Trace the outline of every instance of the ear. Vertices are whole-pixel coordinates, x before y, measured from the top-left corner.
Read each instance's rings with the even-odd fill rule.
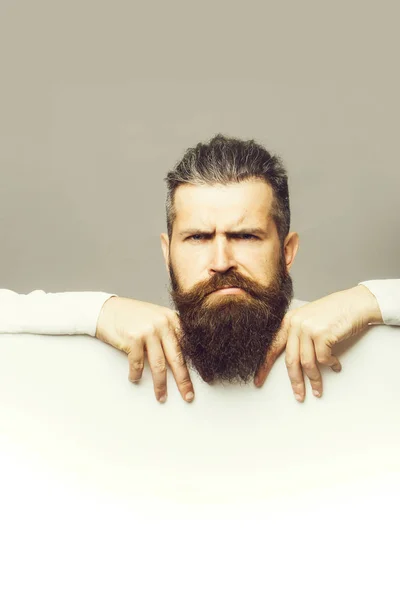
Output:
[[[299,246],[299,236],[296,232],[292,232],[287,235],[284,244],[284,248],[285,260],[288,273],[291,268],[298,250]]]
[[[161,245],[165,263],[165,265],[168,273],[169,271],[169,241],[168,234],[166,233],[162,233],[160,237],[161,241]]]

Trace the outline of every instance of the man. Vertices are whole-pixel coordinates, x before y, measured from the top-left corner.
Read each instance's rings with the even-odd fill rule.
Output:
[[[282,246],[269,216],[272,202],[269,187],[263,182],[246,181],[220,187],[182,185],[175,193],[177,215],[169,239],[163,238],[164,254],[182,324],[179,338],[195,368],[216,385],[210,385],[192,373],[199,400],[190,407],[174,398],[175,388],[171,384],[169,410],[147,400],[154,391],[145,371],[139,388],[124,382],[125,360],[111,345],[129,350],[134,360],[143,361],[145,349],[150,362],[176,351],[173,339],[167,309],[128,299],[108,298],[98,321],[99,297],[32,294],[46,313],[37,312],[36,328],[54,333],[92,332],[107,337],[110,346],[81,335],[65,338],[34,335],[0,335],[0,392],[2,511],[6,518],[2,545],[17,554],[21,572],[42,572],[38,568],[59,563],[73,565],[76,555],[86,570],[87,558],[108,552],[107,565],[119,563],[112,590],[121,582],[121,565],[129,580],[121,589],[133,586],[132,596],[140,596],[138,580],[153,592],[152,582],[159,581],[165,590],[165,575],[173,572],[173,587],[189,572],[184,594],[195,596],[203,579],[206,584],[199,597],[237,592],[234,570],[247,575],[238,595],[256,597],[269,586],[276,567],[271,558],[278,557],[280,590],[288,578],[299,592],[298,565],[307,573],[304,589],[320,570],[320,563],[309,560],[315,548],[329,567],[323,572],[322,594],[343,554],[353,570],[353,556],[371,558],[391,556],[376,529],[396,538],[399,494],[377,503],[378,491],[394,489],[389,475],[400,473],[400,410],[397,369],[400,328],[374,326],[347,353],[337,352],[345,368],[339,377],[323,364],[325,402],[307,402],[303,407],[291,400],[289,383],[282,360],[277,359],[263,387],[229,385],[229,380],[245,381],[257,364],[250,353],[265,352],[256,341],[256,327],[262,314],[270,336],[263,340],[270,345],[276,325],[272,309],[283,312],[288,283],[281,255],[289,271],[295,255],[296,235],[287,235]],[[303,324],[314,323],[307,337],[292,324],[288,329],[288,347],[298,342],[301,355],[310,338],[318,358],[333,336],[343,339],[365,323],[379,321],[368,289],[361,285],[294,310]],[[182,514],[196,518],[202,535],[194,534],[186,518],[180,532],[175,523],[167,533],[158,521],[153,529],[141,526],[143,515],[169,519]],[[230,340],[242,345],[242,353],[220,344],[217,351],[236,365],[234,370],[214,352],[213,326],[229,346]],[[394,318],[395,295],[386,293],[394,283],[389,281],[382,305],[382,318]],[[17,309],[7,315],[16,330],[30,329]],[[254,519],[254,538],[241,534],[239,520]],[[238,226],[265,231],[236,237]],[[293,518],[293,509],[310,503],[311,510]],[[242,291],[218,292],[223,285],[237,286]],[[229,515],[234,517],[219,534],[219,524]],[[249,321],[232,322],[242,309]],[[131,547],[138,548],[139,562],[132,558]],[[215,588],[213,573],[217,573],[222,586]],[[350,484],[359,484],[355,499]],[[194,226],[200,233],[183,233]],[[208,365],[206,350],[210,349],[212,361]],[[322,323],[326,333],[316,335]],[[69,316],[62,310],[69,302]],[[89,305],[98,301],[96,312]]]
[[[152,370],[156,398],[163,402],[166,398],[166,361],[170,364],[182,396],[189,401],[193,398],[193,388],[185,360],[207,381],[247,382],[254,377],[256,385],[262,386],[276,358],[286,345],[286,363],[296,400],[304,401],[305,387],[302,369],[309,378],[315,395],[322,396],[322,377],[317,363],[324,364],[338,372],[342,366],[331,351],[335,344],[359,333],[371,323],[400,324],[400,281],[367,282],[307,305],[294,301],[287,312],[293,297],[293,286],[289,273],[298,249],[299,235],[290,231],[290,213],[287,175],[279,158],[271,155],[254,141],[244,141],[217,135],[207,144],[200,144],[188,150],[182,159],[168,175],[167,222],[168,234],[161,234],[162,250],[171,281],[171,296],[180,317],[172,310],[150,304],[103,294],[97,296],[98,304],[90,316],[92,329],[102,303],[95,333],[98,338],[126,352],[129,357],[131,382],[141,380],[146,352]],[[53,302],[47,309],[59,306],[59,313],[53,313],[53,323],[39,322],[21,325],[22,316],[13,292],[3,291],[3,300],[13,303],[3,307],[0,332],[82,333],[82,326],[72,327],[62,321],[72,312],[88,317],[83,294],[48,295]],[[62,316],[64,298],[70,301],[69,313]],[[44,299],[36,294],[39,305]],[[385,315],[379,305],[385,305]]]

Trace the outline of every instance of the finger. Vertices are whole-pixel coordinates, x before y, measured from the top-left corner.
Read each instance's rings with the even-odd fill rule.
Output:
[[[305,374],[309,379],[314,396],[318,397],[322,397],[322,377],[318,367],[314,345],[312,338],[307,333],[302,333],[300,336],[300,359],[302,368]]]
[[[288,338],[286,346],[285,362],[293,390],[296,400],[303,402],[305,395],[305,389],[303,373],[300,362],[300,342],[298,333],[296,328],[291,327],[288,334]]]
[[[145,341],[149,365],[152,373],[154,390],[157,400],[161,402],[165,402],[167,398],[167,369],[166,360],[160,339],[154,335],[150,335]]]
[[[286,322],[282,322],[281,328],[279,329],[275,339],[263,363],[259,369],[256,375],[254,382],[257,387],[261,387],[264,383],[272,367],[276,360],[284,350],[286,346],[287,339],[288,333],[288,325]]]
[[[191,402],[194,398],[194,391],[187,366],[184,359],[180,345],[171,324],[171,327],[162,335],[161,340],[162,345],[167,361],[171,368],[178,388],[184,400]]]
[[[133,383],[138,383],[142,376],[143,371],[144,367],[144,346],[143,342],[136,341],[131,343],[131,346],[128,352],[129,369],[129,373],[128,378]]]
[[[338,358],[332,354],[332,348],[330,344],[325,341],[321,339],[316,338],[314,341],[314,345],[317,359],[319,363],[323,364],[332,368],[336,372],[340,372],[342,368],[341,364]]]
[[[167,359],[170,365],[179,389],[183,398],[190,403],[194,398],[194,390],[186,363],[184,359],[180,345],[180,336],[182,333],[180,317],[177,311],[171,311],[169,316],[170,322],[170,330],[167,337],[169,341],[172,339],[172,359]],[[167,351],[169,352],[169,346]]]
[[[178,344],[179,342],[179,336],[181,333],[181,324],[179,316],[176,311],[171,311],[173,312],[169,315],[169,319],[170,325],[175,334],[177,338]]]

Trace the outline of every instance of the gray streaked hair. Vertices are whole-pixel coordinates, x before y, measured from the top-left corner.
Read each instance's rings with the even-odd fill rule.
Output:
[[[176,216],[176,210],[174,202],[174,195],[177,188],[181,185],[187,184],[198,185],[209,185],[237,183],[249,180],[262,180],[268,183],[273,190],[274,200],[272,208],[272,216],[275,222],[282,247],[290,228],[290,212],[288,182],[287,174],[280,157],[272,155],[261,145],[252,140],[244,140],[217,134],[207,143],[199,143],[194,147],[187,149],[183,157],[167,175],[165,179],[168,190],[166,204],[166,211],[168,235],[171,241],[173,226]]]

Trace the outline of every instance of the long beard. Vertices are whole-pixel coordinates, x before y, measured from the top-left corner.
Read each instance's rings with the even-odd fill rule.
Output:
[[[208,383],[223,381],[231,383],[248,383],[255,376],[274,340],[293,296],[293,283],[287,271],[283,255],[281,255],[273,282],[266,287],[249,280],[234,272],[229,272],[225,275],[217,274],[211,279],[194,287],[191,291],[185,293],[181,290],[170,263],[169,269],[171,280],[170,294],[176,309],[179,313],[181,328],[179,341],[186,362]],[[246,293],[224,294],[210,296],[208,294],[224,286],[239,287]]]

